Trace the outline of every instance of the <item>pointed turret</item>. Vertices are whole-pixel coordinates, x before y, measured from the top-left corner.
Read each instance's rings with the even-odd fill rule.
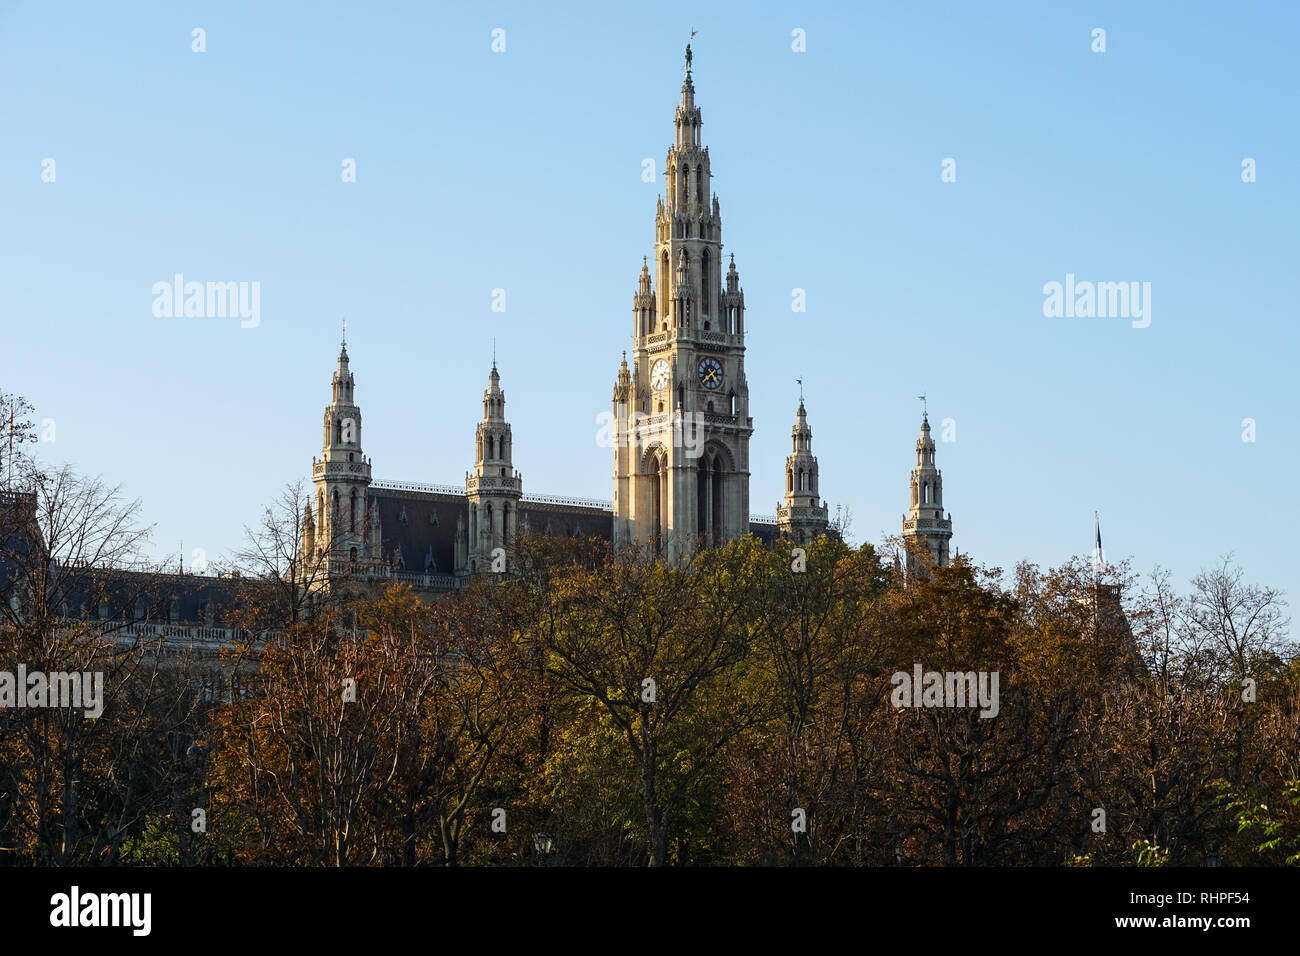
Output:
[[[792,432],[792,452],[786,460],[786,490],[784,502],[777,507],[777,526],[782,534],[799,543],[809,543],[825,531],[828,524],[828,506],[819,498],[819,480],[817,458],[811,453],[812,433],[807,421],[805,405],[801,395]]]
[[[657,308],[649,270],[647,257],[643,257],[643,266],[638,281],[638,288],[634,298],[634,339],[649,335],[655,331],[657,326]]]
[[[313,459],[313,481],[315,488],[314,542],[319,552],[328,551],[333,563],[346,563],[349,568],[371,564],[379,558],[378,524],[370,521],[368,490],[371,480],[371,463],[362,450],[362,414],[354,398],[355,378],[350,370],[345,335],[331,381],[332,399],[324,411],[322,455],[320,460]]]
[[[613,394],[613,400],[616,406],[628,403],[631,393],[631,377],[626,358],[626,352],[624,351]]]
[[[309,561],[316,556],[315,531],[315,524],[313,518],[311,505],[309,501],[304,507],[301,530],[302,534],[301,553]]]
[[[928,563],[940,567],[947,565],[949,560],[949,542],[952,536],[951,516],[944,517],[941,471],[935,466],[935,448],[927,413],[923,411],[920,436],[916,444],[916,466],[911,473],[911,497],[910,514],[903,522],[903,538],[910,543],[908,561],[909,576],[917,572],[916,561],[928,559]]]
[[[469,573],[504,569],[506,550],[513,545],[516,531],[518,503],[521,493],[522,476],[515,474],[512,463],[512,433],[504,413],[506,398],[500,386],[500,375],[494,358],[489,374],[489,384],[483,395],[484,415],[476,430],[476,455],[474,473],[467,478],[466,491],[469,507],[467,569]]]

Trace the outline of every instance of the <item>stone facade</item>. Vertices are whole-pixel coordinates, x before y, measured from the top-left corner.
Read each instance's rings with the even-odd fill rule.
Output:
[[[749,531],[749,440],[753,430],[745,368],[745,304],[733,257],[723,280],[720,202],[711,191],[710,156],[701,139],[702,118],[688,70],[674,119],[675,139],[666,156],[666,197],[659,198],[655,223],[655,276],[644,259],[634,300],[632,365],[625,354],[614,388],[614,544],[644,546],[675,562],[686,558],[697,548],[737,539]]]
[[[675,139],[667,151],[666,196],[659,197],[654,227],[653,270],[645,256],[634,296],[631,357],[625,351],[613,390],[613,501],[523,494],[522,475],[516,471],[499,370],[493,361],[475,436],[474,467],[461,487],[374,480],[361,444],[361,416],[346,347],[342,345],[327,407],[321,460],[313,460],[314,502],[303,514],[303,547],[354,577],[404,581],[423,591],[454,590],[475,574],[500,570],[518,534],[594,535],[621,547],[643,547],[671,562],[683,562],[698,549],[752,534],[769,543],[782,536],[806,544],[828,530],[828,506],[820,496],[818,467],[802,395],[792,431],[792,451],[785,464],[785,497],[774,518],[749,514],[750,440],[753,430],[745,366],[745,301],[733,257],[724,272],[720,202],[711,190],[710,153],[701,141],[702,118],[688,69],[674,116]],[[912,516],[905,522],[904,535],[922,538],[939,563],[946,563],[951,524],[940,516],[941,486],[926,421],[913,477]]]
[[[778,529],[783,536],[799,543],[810,543],[827,530],[829,507],[819,499],[817,458],[812,454],[812,431],[808,424],[805,406],[801,397],[792,431],[792,453],[786,461],[786,487],[784,503],[778,506],[777,515]]]
[[[910,544],[907,561],[909,577],[918,572],[918,561],[928,560],[933,566],[943,567],[949,563],[949,543],[952,536],[951,514],[944,518],[942,476],[935,464],[935,448],[927,415],[923,413],[920,436],[916,444],[916,466],[911,473],[911,502],[909,516],[903,520],[903,538]]]

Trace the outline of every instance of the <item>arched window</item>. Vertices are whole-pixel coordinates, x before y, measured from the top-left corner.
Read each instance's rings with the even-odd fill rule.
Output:
[[[697,201],[703,202],[704,194],[704,183],[705,171],[703,165],[697,166],[696,175],[697,197]]]
[[[661,255],[661,265],[658,283],[658,287],[660,295],[660,310],[662,328],[667,329],[667,298],[670,279],[669,264],[669,258],[666,249]]]
[[[723,499],[723,475],[722,462],[715,457],[712,462],[710,488],[711,497],[710,510],[712,539],[715,546],[721,544],[723,539],[724,518],[723,513],[724,506]]]
[[[358,496],[355,487],[350,494],[350,513],[349,522],[350,530],[355,531],[358,525]]]
[[[657,551],[660,546],[663,524],[665,484],[657,454],[650,463],[650,485],[652,500],[652,512],[651,535],[653,546]]]
[[[332,522],[336,530],[339,513],[339,497],[338,490],[334,489],[331,495],[332,499],[331,512]]]
[[[700,288],[701,315],[707,315],[710,307],[709,292],[710,277],[711,273],[709,252],[705,250],[702,255],[701,264],[701,290]]]

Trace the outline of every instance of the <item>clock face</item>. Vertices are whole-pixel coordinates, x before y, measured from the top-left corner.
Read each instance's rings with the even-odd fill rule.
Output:
[[[669,363],[663,359],[659,359],[653,366],[651,370],[651,385],[653,389],[657,391],[667,388],[670,382],[671,374]]]
[[[715,390],[721,387],[723,380],[723,369],[720,363],[715,359],[707,357],[699,361],[698,370],[700,382],[706,389]]]

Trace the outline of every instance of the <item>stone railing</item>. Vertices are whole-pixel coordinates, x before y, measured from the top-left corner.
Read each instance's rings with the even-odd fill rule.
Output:
[[[784,507],[778,507],[778,519],[794,517],[795,518],[828,518],[828,505],[811,507],[804,506]]]
[[[920,518],[915,519],[908,518],[904,520],[903,531],[951,531],[951,519]]]
[[[386,480],[375,480],[370,486],[372,491],[385,491],[412,492],[428,494],[453,495],[465,498],[466,492],[464,488],[448,485]],[[612,502],[607,500],[591,499],[577,497],[540,494],[523,494],[520,503],[546,504],[608,511],[612,511]],[[665,420],[672,417],[666,414],[660,417]],[[514,481],[518,479],[506,479]]]
[[[119,645],[158,640],[170,650],[188,649],[208,653],[240,643],[248,643],[259,646],[283,636],[281,631],[267,631],[255,635],[247,630],[213,626],[112,619],[94,622],[93,629]]]
[[[466,493],[472,493],[480,489],[493,489],[520,490],[520,479],[515,477],[498,476],[469,477],[466,486]]]
[[[370,562],[359,562],[355,563],[345,560],[335,560],[330,562],[329,572],[331,576],[341,581],[348,579],[370,582],[380,580],[388,580],[410,584],[415,587],[439,590],[453,590],[459,587],[461,582],[455,575],[446,573],[403,570],[386,564]]]
[[[751,514],[749,517],[749,524],[776,525],[777,519],[775,515],[757,514]]]
[[[355,475],[361,477],[370,478],[371,466],[368,460],[359,461],[335,461],[329,462],[317,461],[313,466],[313,480],[327,475]]]
[[[419,572],[403,571],[382,566],[375,566],[359,572],[360,576],[370,579],[392,580],[421,588],[441,590],[456,590],[460,585],[462,580],[451,574],[432,572]]]
[[[560,496],[544,495],[538,495],[524,495],[521,499],[521,504],[533,503],[538,504],[547,504],[571,507],[579,507],[605,511],[613,511],[613,501]]]
[[[465,488],[451,485],[433,484],[399,481],[375,480],[370,485],[371,491],[404,491],[431,494],[465,496]]]

